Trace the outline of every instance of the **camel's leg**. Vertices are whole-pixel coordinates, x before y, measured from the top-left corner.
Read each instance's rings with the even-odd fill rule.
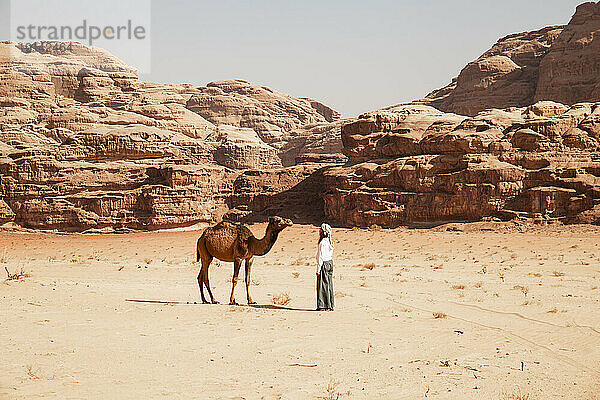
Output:
[[[207,266],[204,276],[204,282],[208,292],[211,299],[211,303],[214,304],[219,304],[219,302],[215,300],[215,299],[213,296],[212,291],[210,287],[209,278],[209,270]]]
[[[251,277],[250,275],[253,262],[253,258],[249,258],[245,260],[245,277],[246,291],[248,304],[255,304],[257,303],[253,301],[249,292],[249,288],[251,281]]]
[[[204,265],[200,270],[197,278],[199,287],[200,294],[201,296],[201,300],[203,304],[208,304],[208,302],[205,297],[204,294],[203,288],[204,278]]]
[[[208,272],[210,264],[212,260],[212,256],[208,256],[203,255],[201,259],[202,265],[198,277],[198,281],[201,297],[201,299],[204,304],[209,304],[205,297],[203,289],[203,284],[205,284],[211,297],[211,301],[215,302],[214,301],[208,282]]]
[[[237,305],[237,303],[235,300],[235,294],[234,296],[235,289],[237,282],[242,260],[238,259],[234,260],[234,269],[232,281],[232,289],[230,297],[230,305]]]

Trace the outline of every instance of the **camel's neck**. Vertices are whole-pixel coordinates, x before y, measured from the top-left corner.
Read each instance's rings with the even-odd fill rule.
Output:
[[[277,239],[279,232],[274,230],[271,226],[268,226],[266,231],[264,237],[260,240],[254,237],[251,238],[250,245],[250,249],[253,255],[262,256],[266,254],[270,251]]]

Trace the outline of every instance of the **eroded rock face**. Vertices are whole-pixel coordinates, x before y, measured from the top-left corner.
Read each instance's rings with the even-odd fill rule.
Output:
[[[432,224],[453,221],[475,221],[487,217],[512,218],[518,216],[553,218],[568,220],[589,220],[591,211],[600,201],[600,149],[598,134],[600,103],[586,103],[568,107],[554,102],[540,102],[528,107],[485,111],[471,118],[445,114],[426,106],[399,106],[363,115],[356,121],[343,126],[344,153],[350,157],[351,164],[327,169],[324,173],[326,218],[348,225],[361,226],[377,225],[391,227],[406,224]]]
[[[332,123],[322,123],[306,125],[299,129],[292,131],[288,135],[286,144],[281,149],[279,155],[284,166],[290,166],[306,162],[327,163],[343,163],[347,161],[347,157],[343,153],[343,146],[341,132],[341,127],[353,119],[347,119],[345,120],[338,120]]]
[[[198,88],[199,92],[191,97],[186,104],[187,108],[216,125],[229,125],[253,129],[263,141],[277,148],[281,147],[286,143],[286,134],[307,124],[330,122],[340,118],[338,113],[313,100],[296,98],[280,93],[268,88],[254,85],[242,80],[229,80],[209,83],[206,87]]]
[[[225,125],[220,125],[217,130],[214,136],[208,139],[216,142],[216,148],[214,152],[214,158],[216,162],[227,167],[235,169],[263,169],[276,168],[281,166],[281,160],[277,154],[277,150],[263,142],[253,130],[248,128],[241,128]]]
[[[292,219],[298,223],[313,223],[323,220],[324,214],[323,191],[324,187],[323,172],[326,168],[325,164],[309,163],[284,168],[267,170],[248,170],[239,175],[233,184],[233,191],[228,200],[228,205],[231,211],[225,217],[234,220],[262,220],[269,215],[277,215]]]
[[[152,229],[182,226],[219,219],[226,213],[251,217],[261,209],[239,201],[245,198],[253,204],[258,204],[253,198],[265,193],[243,194],[239,188],[252,189],[239,184],[238,177],[249,169],[258,169],[266,182],[272,184],[269,194],[290,190],[311,173],[289,172],[281,169],[280,151],[266,143],[259,134],[280,146],[285,145],[292,130],[302,135],[304,122],[327,125],[338,113],[313,100],[295,98],[264,88],[236,81],[216,83],[204,88],[182,85],[156,84],[140,82],[135,71],[105,51],[75,43],[60,51],[57,46],[39,46],[31,49],[9,42],[0,42],[0,223],[12,221],[29,228],[74,231],[106,227]],[[187,107],[194,97],[207,107],[210,121]],[[328,140],[329,129],[324,128],[323,147],[332,146],[341,151],[339,134]],[[302,144],[317,150],[321,148],[316,140],[309,137]],[[238,109],[231,104],[242,103]],[[291,204],[279,198],[281,204]],[[222,125],[231,122],[236,126]]]
[[[475,221],[491,217],[503,218],[528,217],[586,223],[600,223],[600,109],[597,36],[600,20],[597,2],[580,5],[570,24],[504,37],[479,59],[469,64],[452,84],[413,104],[398,105],[341,121],[334,110],[312,99],[297,98],[239,80],[213,82],[204,87],[139,82],[135,71],[102,50],[74,44],[68,51],[31,51],[10,42],[0,42],[0,223],[12,221],[29,228],[74,231],[107,227],[149,229],[184,226],[225,217],[236,220],[259,220],[274,213],[302,222],[320,222],[324,219],[343,225],[392,227],[405,224],[435,224],[451,221]]]
[[[450,85],[429,94],[421,103],[432,105],[441,111],[473,116],[483,110],[492,108],[523,107],[539,101],[551,101],[571,105],[582,102],[591,102],[600,101],[600,40],[597,33],[600,29],[600,3],[586,2],[577,7],[575,14],[567,25],[547,27],[537,31],[514,34],[501,39],[489,50],[477,59],[466,66]]]
[[[588,2],[578,6],[575,14],[569,23],[553,43],[549,50],[540,63],[539,76],[535,100],[552,100],[566,104],[572,104],[580,102],[600,100],[600,37],[598,33],[600,29],[600,3]]]
[[[495,45],[476,60],[468,64],[451,84],[428,95],[424,102],[446,112],[472,116],[483,110],[492,108],[521,107],[532,104],[534,100],[539,76],[540,63],[564,28],[563,26],[554,26],[535,31],[510,35],[499,40]]]

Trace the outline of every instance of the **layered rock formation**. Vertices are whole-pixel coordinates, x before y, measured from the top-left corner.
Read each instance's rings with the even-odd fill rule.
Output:
[[[299,128],[307,124],[330,122],[339,119],[339,114],[328,107],[313,100],[296,98],[280,93],[268,88],[252,85],[242,80],[229,80],[209,83],[206,87],[198,88],[199,93],[194,94],[187,102],[187,108],[216,125],[229,125],[252,129],[267,143],[278,148],[284,145],[286,141],[286,133]]]
[[[575,14],[568,25],[548,27],[537,31],[514,34],[501,39],[489,50],[476,60],[468,64],[449,86],[430,93],[422,103],[431,105],[442,111],[472,116],[483,110],[491,108],[521,107],[545,100],[558,102],[569,105],[581,102],[598,101],[600,93],[600,42],[597,33],[600,29],[600,3],[588,2],[578,6]]]
[[[589,2],[579,5],[575,14],[569,23],[557,38],[541,61],[539,71],[539,77],[535,100],[552,100],[566,104],[572,104],[580,102],[598,100],[600,95],[600,3]]]
[[[485,111],[471,118],[441,113],[432,107],[405,105],[362,115],[358,120],[342,127],[344,150],[352,164],[330,168],[324,172],[326,217],[346,225],[367,226],[374,224],[390,227],[406,224],[432,224],[453,221],[475,221],[487,217],[512,218],[520,216],[590,222],[599,216],[593,212],[600,203],[600,104],[585,103],[570,107],[550,102],[540,102],[528,107]]]
[[[302,222],[319,222],[324,218],[341,225],[353,226],[421,224],[430,225],[453,221],[473,221],[494,217],[506,219],[523,217],[600,224],[600,78],[597,33],[600,28],[600,4],[583,3],[569,24],[504,37],[480,58],[469,64],[452,84],[415,103],[394,106],[342,121],[334,110],[312,99],[294,97],[240,80],[212,82],[203,87],[139,82],[135,71],[105,51],[74,43],[63,47],[45,43],[24,46],[0,41],[0,224],[11,221],[29,228],[75,231],[104,227],[150,229],[184,226],[222,218],[258,220],[275,213]]]
[[[25,47],[11,42],[0,42],[0,223],[12,221],[29,228],[75,231],[106,227],[151,229],[189,225],[202,221],[212,221],[228,213],[233,217],[252,217],[273,208],[258,205],[256,197],[265,195],[264,185],[273,184],[270,194],[289,190],[316,170],[319,166],[307,167],[309,172],[293,173],[281,170],[283,152],[266,143],[300,154],[306,146],[321,149],[317,141],[328,142],[328,134],[338,145],[332,145],[342,158],[340,133],[327,130],[317,139],[303,133],[304,124],[325,125],[339,117],[335,111],[313,100],[296,98],[240,81],[217,82],[198,88],[188,85],[168,85],[139,82],[134,70],[103,50],[72,43],[67,46],[46,42]],[[255,182],[264,181],[263,186],[246,184],[246,169],[261,169],[262,175]],[[287,143],[293,132],[306,138],[302,143]],[[309,207],[296,201],[296,211],[314,213]]]

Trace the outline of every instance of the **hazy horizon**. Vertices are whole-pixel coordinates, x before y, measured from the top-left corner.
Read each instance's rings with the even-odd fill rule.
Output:
[[[150,20],[149,43],[112,50],[137,52],[140,69],[151,71],[139,74],[142,80],[161,83],[189,83],[200,86],[212,81],[228,79],[242,79],[298,97],[311,97],[337,110],[344,116],[354,116],[364,112],[424,97],[428,93],[449,83],[467,63],[477,58],[500,38],[510,34],[568,23],[580,0],[506,0],[500,4],[491,0],[476,1],[470,0],[443,1],[373,0],[366,4],[359,0],[308,0],[298,3],[269,0],[224,0],[217,2],[186,0],[152,0],[151,5],[123,0],[118,3],[119,14],[112,13],[101,3],[84,3],[59,0],[72,6],[60,7],[59,18],[78,23],[82,15],[105,15],[106,23],[115,23],[115,19],[131,18],[137,21]],[[0,0],[0,32],[4,37],[7,24],[7,0]],[[23,14],[28,20],[35,12],[44,21],[43,7],[31,6],[30,13]]]
[[[301,4],[291,4],[269,0],[258,0],[251,3],[234,0],[215,2],[173,1],[155,0],[152,4],[152,73],[141,75],[141,79],[157,82],[185,82],[200,85],[223,79],[242,79],[299,97],[311,97],[332,107],[347,116],[422,97],[432,90],[445,86],[464,66],[487,50],[501,37],[514,33],[568,23],[580,1],[564,0],[532,0],[527,2],[508,0],[501,5],[493,1],[433,1],[374,0],[365,5],[357,0],[306,1]]]

